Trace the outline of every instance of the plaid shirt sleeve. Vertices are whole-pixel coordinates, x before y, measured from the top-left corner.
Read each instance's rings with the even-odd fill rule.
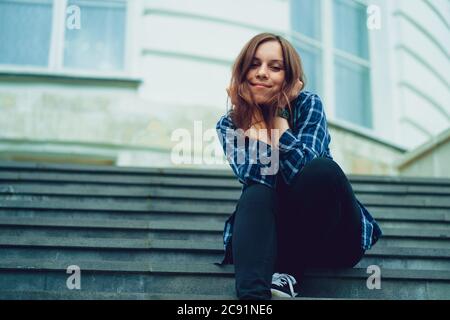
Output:
[[[283,177],[287,184],[290,185],[296,175],[304,165],[318,157],[327,157],[333,159],[329,150],[329,145],[331,138],[327,128],[327,120],[321,100],[317,94],[307,93],[306,98],[296,100],[299,105],[295,106],[296,112],[299,118],[295,123],[297,124],[294,130],[288,129],[280,137],[278,146],[280,154],[280,164]]]
[[[274,160],[272,156],[272,151],[269,145],[261,141],[249,138],[244,135],[244,131],[240,129],[237,130],[228,114],[221,117],[216,126],[216,130],[224,151],[226,158],[234,173],[242,184],[246,185],[253,182],[261,183],[273,188],[275,187],[276,179],[276,173],[278,172],[279,164],[278,157]]]

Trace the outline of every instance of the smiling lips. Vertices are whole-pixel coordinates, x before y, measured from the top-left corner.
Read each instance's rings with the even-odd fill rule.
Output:
[[[266,85],[267,84],[255,83],[253,84],[252,82],[251,85],[257,88],[270,88],[270,86]]]

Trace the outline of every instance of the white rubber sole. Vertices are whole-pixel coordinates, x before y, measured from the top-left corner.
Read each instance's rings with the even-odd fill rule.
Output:
[[[286,293],[275,289],[271,289],[272,296],[276,297],[289,298],[293,298],[292,296]],[[297,295],[297,293],[295,293],[294,297],[298,296]]]

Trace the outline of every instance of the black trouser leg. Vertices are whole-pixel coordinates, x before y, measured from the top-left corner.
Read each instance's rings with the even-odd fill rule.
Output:
[[[361,213],[351,186],[346,176],[337,163],[327,158],[317,158],[306,165],[296,177],[290,186],[282,185],[279,191],[283,207],[277,215],[278,241],[278,248],[277,267],[299,278],[305,268],[328,268],[353,267],[361,258],[364,253],[361,247]]]
[[[233,253],[233,257],[235,269],[236,292],[239,299],[271,299],[271,294],[270,289],[276,254],[276,237],[275,214],[277,204],[276,193],[274,189],[261,184],[252,184],[245,189],[239,200],[235,217],[232,241]]]
[[[306,165],[296,177],[291,185],[287,186],[279,175],[276,190],[261,184],[252,184],[245,189],[238,203],[235,219],[232,241],[237,296],[241,299],[271,299],[270,285],[273,272],[292,273],[300,283],[305,268],[324,267],[353,267],[361,258],[364,252],[361,248],[361,215],[351,186],[345,175],[337,163],[327,158],[317,158]]]

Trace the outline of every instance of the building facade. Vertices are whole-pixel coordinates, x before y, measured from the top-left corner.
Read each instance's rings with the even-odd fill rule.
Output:
[[[330,125],[332,154],[348,173],[401,175],[403,166],[398,161],[450,128],[449,41],[450,2],[446,0],[244,0],[193,0],[189,1],[171,0],[0,0],[0,155],[1,159],[69,162],[135,166],[198,166],[214,168],[227,166],[214,130],[216,121],[230,107],[225,90],[230,78],[231,65],[242,47],[251,37],[260,32],[274,32],[289,39],[301,54],[308,82],[306,89],[317,93],[322,98]],[[190,154],[182,164],[174,160],[182,137],[188,137],[184,144]]]

